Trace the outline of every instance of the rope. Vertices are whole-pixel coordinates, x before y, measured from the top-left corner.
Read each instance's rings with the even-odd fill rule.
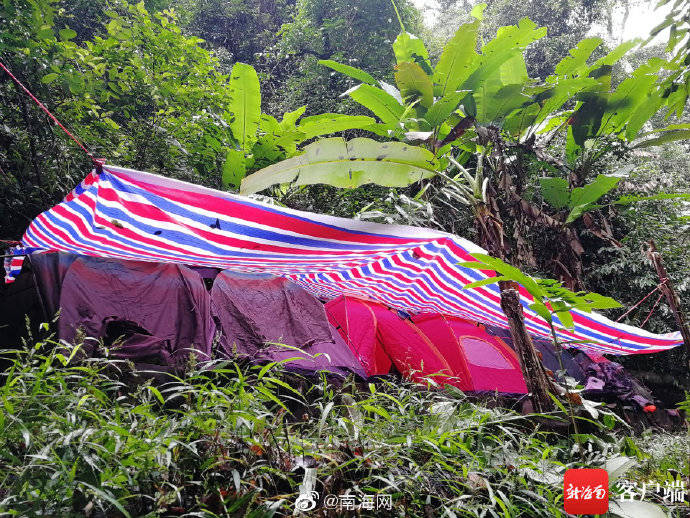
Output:
[[[640,327],[643,328],[649,320],[660,301],[664,294],[660,292],[660,294],[646,318]]]
[[[92,154],[48,109],[40,100],[36,98],[26,86],[16,77],[12,73],[0,60],[0,66],[21,89],[44,111],[53,122],[57,125],[82,149],[91,159],[98,168],[102,167],[105,160],[95,158]]]
[[[645,296],[627,311],[616,320],[616,322],[619,322],[628,315],[634,310],[648,298],[655,292],[660,289],[663,284],[667,281],[665,279]]]

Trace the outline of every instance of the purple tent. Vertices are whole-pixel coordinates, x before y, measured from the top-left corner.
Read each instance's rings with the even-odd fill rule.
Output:
[[[176,264],[107,259],[61,253],[47,253],[33,255],[24,276],[33,276],[38,297],[46,315],[51,316],[59,309],[58,335],[61,340],[73,342],[79,337],[102,340],[114,357],[129,359],[138,363],[155,364],[167,367],[180,367],[193,350],[201,361],[222,357],[246,357],[257,363],[292,359],[285,368],[303,371],[327,370],[342,375],[352,372],[365,377],[363,368],[339,335],[329,323],[322,303],[307,291],[287,279],[266,274],[245,275],[227,271],[203,271]],[[85,340],[84,349],[89,354],[95,354],[96,340]]]
[[[230,357],[238,355],[269,361],[278,361],[292,358],[287,367],[306,371],[327,370],[345,375],[349,370],[365,378],[365,370],[335,329],[329,324],[323,304],[310,293],[287,279],[266,274],[242,274],[223,270],[215,279],[211,291],[213,314],[221,326],[220,344],[223,352]]]
[[[109,260],[83,256],[76,259],[65,271],[60,292],[60,316],[58,322],[59,338],[72,343],[80,330],[86,337],[103,338],[112,343],[119,337],[112,334],[116,329],[124,330],[125,340],[114,351],[116,355],[132,359],[157,357],[159,363],[173,366],[185,361],[193,349],[201,361],[210,360],[214,326],[211,316],[209,296],[199,275],[188,268],[177,264]]]

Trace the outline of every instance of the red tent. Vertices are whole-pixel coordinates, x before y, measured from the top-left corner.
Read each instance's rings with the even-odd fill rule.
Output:
[[[329,321],[334,325],[350,348],[363,366],[368,376],[387,374],[390,370],[392,364],[391,359],[382,347],[378,332],[378,322],[380,318],[386,318],[389,311],[384,305],[355,298],[341,296],[327,303],[325,307]]]
[[[448,359],[453,358],[456,364],[456,374],[463,382],[460,388],[471,391],[496,391],[508,393],[527,393],[526,387],[517,356],[514,350],[498,337],[488,334],[482,325],[456,317],[448,317],[434,313],[418,314],[413,319],[416,324],[437,346]]]
[[[411,317],[370,301],[341,296],[326,304],[328,317],[366,369],[368,375],[387,374],[392,362],[402,374],[419,381],[430,377],[440,383],[452,384],[466,391],[497,391],[505,393],[527,393],[526,388],[515,352],[499,338],[488,334],[483,327],[466,320],[434,313],[423,313]]]

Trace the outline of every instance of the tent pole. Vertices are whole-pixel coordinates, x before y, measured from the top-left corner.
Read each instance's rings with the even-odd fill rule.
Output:
[[[688,366],[690,369],[690,326],[681,306],[680,300],[669,278],[660,254],[657,249],[654,240],[650,240],[647,256],[653,264],[659,277],[660,283],[660,291],[664,294],[679,327],[685,346]]]

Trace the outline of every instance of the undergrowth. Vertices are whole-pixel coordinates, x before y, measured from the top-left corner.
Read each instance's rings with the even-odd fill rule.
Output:
[[[325,495],[352,494],[359,502],[364,495],[391,495],[392,509],[371,514],[403,516],[563,516],[563,471],[574,466],[596,467],[621,454],[644,456],[628,439],[613,432],[581,436],[585,452],[577,451],[573,438],[542,430],[544,417],[523,416],[509,410],[473,404],[458,389],[429,389],[401,380],[357,384],[353,379],[335,382],[324,377],[308,379],[285,371],[279,363],[260,366],[230,362],[216,363],[212,371],[192,365],[183,377],[169,377],[164,381],[138,383],[131,364],[102,358],[84,360],[78,350],[47,340],[0,355],[9,363],[0,388],[0,516],[251,516],[292,515],[301,484],[318,492],[317,514],[335,516],[343,512],[323,508]]]

